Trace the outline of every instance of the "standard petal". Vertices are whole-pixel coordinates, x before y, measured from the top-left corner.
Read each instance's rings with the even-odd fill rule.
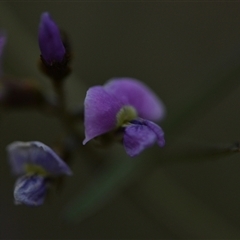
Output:
[[[46,181],[44,177],[35,175],[31,175],[31,176],[26,175],[18,179],[15,185],[14,192],[15,203],[18,204],[24,204],[30,206],[38,206],[43,204],[46,194]]]
[[[50,14],[46,12],[44,12],[41,16],[40,24],[39,25],[38,40],[41,53],[44,60],[50,65],[51,65],[56,62],[62,62],[63,59],[65,55],[66,51],[62,41],[60,32],[58,27],[55,22],[51,19]]]
[[[126,151],[128,155],[132,157],[137,155],[141,152],[146,148],[154,144],[156,140],[156,136],[154,132],[146,126],[145,125],[137,124],[133,124],[128,126],[127,126],[124,133],[123,142]]]
[[[27,150],[30,146],[30,144],[28,143],[18,142],[14,142],[10,144],[9,144],[6,149],[7,149],[9,162],[11,166],[12,173],[16,175],[26,174],[25,173],[25,166],[30,163],[29,154]]]
[[[161,120],[165,115],[165,107],[161,100],[157,97],[154,92],[141,82],[135,79],[131,78],[115,78],[108,81],[103,87],[110,93],[116,96],[126,105],[131,105],[137,110],[139,117],[150,120],[154,121]]]
[[[60,175],[62,174],[71,175],[72,173],[70,169],[66,163],[49,147],[40,142],[35,141],[31,142],[14,142],[6,147],[9,155],[9,160],[14,174],[24,174],[27,165],[34,165],[42,167],[48,174],[53,175]]]
[[[112,130],[116,128],[117,120],[117,114],[120,110],[123,105],[121,103],[115,96],[108,93],[105,90],[102,86],[96,86],[90,88],[87,92],[84,103],[84,116],[85,134],[85,138],[82,144],[86,144],[90,140],[100,135]]]

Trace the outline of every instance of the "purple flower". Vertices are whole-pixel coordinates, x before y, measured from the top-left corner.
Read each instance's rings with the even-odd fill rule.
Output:
[[[51,177],[62,175],[71,175],[72,173],[70,169],[64,161],[50,148],[41,142],[34,141],[32,142],[14,142],[7,146],[8,155],[13,174],[22,176],[17,180],[15,185],[14,194],[15,202],[18,204],[24,204],[33,206],[37,206],[42,204],[46,195],[48,179]]]
[[[159,98],[145,85],[136,79],[126,78],[118,78],[116,79],[112,79],[103,86],[95,86],[90,88],[87,92],[84,104],[85,110],[85,138],[82,144],[85,144],[92,139],[108,132],[113,131],[123,131],[123,144],[127,153],[131,156],[137,156],[141,151],[157,142],[160,147],[163,147],[165,142],[164,138],[164,134],[161,128],[151,121],[157,121],[163,119],[165,112],[165,107]]]
[[[5,34],[1,32],[0,33],[0,78],[2,74],[2,64],[1,60],[3,53],[3,52],[6,42],[7,39]]]
[[[47,64],[51,66],[55,63],[62,63],[64,59],[66,51],[63,43],[61,37],[60,31],[58,27],[55,22],[51,19],[50,14],[46,12],[45,12],[43,13],[42,13],[39,27],[38,38],[39,45],[41,53],[43,59]]]
[[[4,33],[0,32],[0,56],[1,58],[4,48],[4,47],[6,43],[6,35]]]

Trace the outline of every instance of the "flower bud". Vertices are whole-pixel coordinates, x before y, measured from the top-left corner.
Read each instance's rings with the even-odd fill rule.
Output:
[[[49,13],[43,12],[41,16],[39,27],[38,38],[39,46],[41,53],[41,59],[42,61],[40,66],[42,71],[53,80],[60,80],[66,77],[70,73],[70,69],[68,65],[69,59],[69,54],[66,49],[59,29],[55,22],[51,18]]]
[[[55,63],[61,63],[64,59],[64,58],[66,52],[62,41],[60,32],[58,27],[54,21],[50,17],[49,13],[45,12],[41,15],[41,19],[39,27],[39,33],[38,37],[39,45],[42,57],[47,64],[51,66]]]

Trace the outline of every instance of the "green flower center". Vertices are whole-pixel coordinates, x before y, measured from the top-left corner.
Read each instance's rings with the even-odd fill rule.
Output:
[[[121,126],[129,124],[129,122],[137,118],[137,112],[134,107],[130,106],[125,106],[120,109],[120,110],[117,114],[117,127],[121,127]]]
[[[34,164],[27,164],[26,163],[25,168],[26,173],[31,174],[36,174],[41,176],[45,176],[44,177],[48,175],[47,171],[42,167],[38,165]]]

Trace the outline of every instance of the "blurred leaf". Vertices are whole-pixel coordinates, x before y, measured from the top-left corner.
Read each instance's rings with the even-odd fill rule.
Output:
[[[114,164],[104,171],[98,176],[87,186],[85,191],[81,193],[78,197],[67,206],[66,210],[65,215],[68,220],[76,220],[80,221],[93,214],[96,210],[100,209],[103,205],[119,192],[124,185],[128,182],[128,177],[132,172],[136,165],[136,163],[132,161],[125,161],[123,162],[118,162]]]

